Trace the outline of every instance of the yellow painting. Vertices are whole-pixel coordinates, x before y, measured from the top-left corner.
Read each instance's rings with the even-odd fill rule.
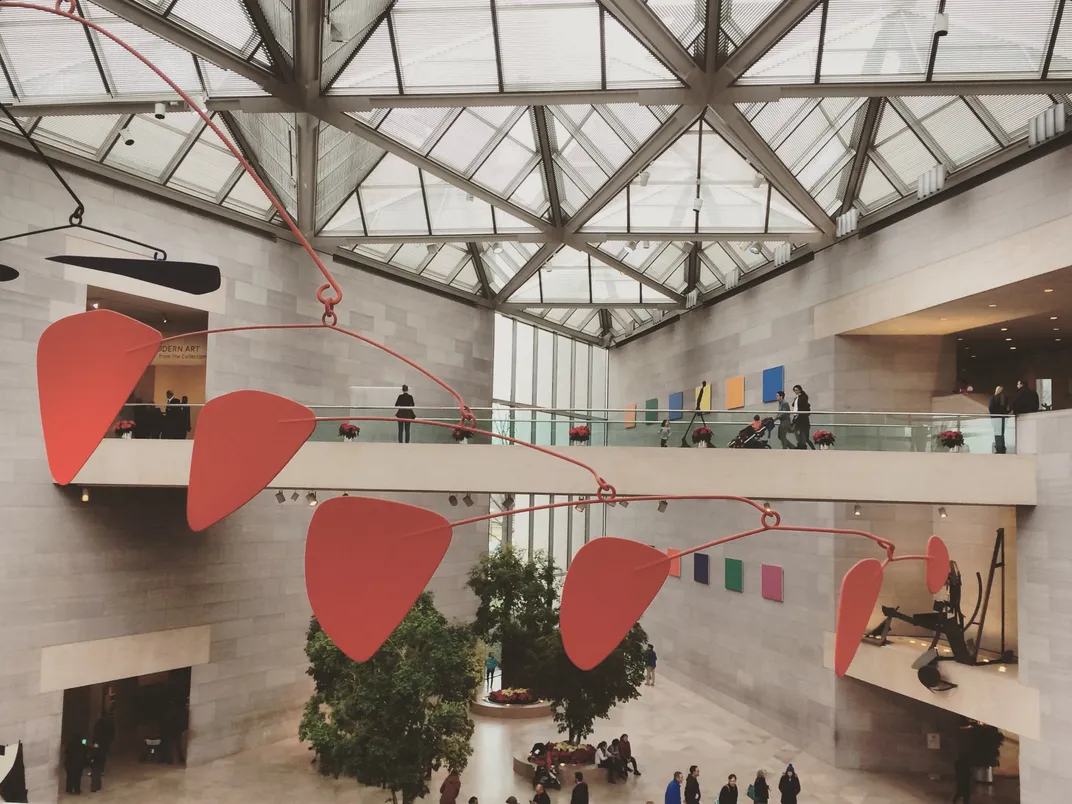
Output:
[[[711,385],[702,386],[702,396],[701,393],[701,387],[696,387],[693,399],[698,399],[699,401],[697,409],[702,410],[711,410]]]

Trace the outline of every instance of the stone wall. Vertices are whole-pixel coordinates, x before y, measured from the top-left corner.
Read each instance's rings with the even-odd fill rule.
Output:
[[[89,504],[81,504],[78,491],[54,486],[45,461],[37,403],[35,361],[37,339],[52,320],[86,309],[86,285],[69,280],[66,268],[43,258],[68,251],[68,237],[54,233],[0,245],[0,260],[22,271],[20,279],[0,286],[0,586],[0,710],[0,744],[24,741],[31,801],[56,800],[63,692],[39,693],[40,656],[42,647],[196,625],[212,625],[210,662],[192,670],[189,762],[202,762],[295,733],[298,709],[309,692],[303,646],[310,613],[304,590],[303,549],[311,509],[301,504],[280,505],[266,493],[204,533],[191,533],[185,523],[185,493],[177,490],[94,489]],[[166,247],[172,259],[218,263],[224,278],[225,312],[210,312],[210,326],[315,322],[322,312],[313,299],[320,275],[300,249],[76,175],[71,181],[87,204],[87,223]],[[286,395],[308,404],[347,404],[350,385],[393,386],[408,381],[421,405],[447,405],[451,398],[434,384],[383,353],[340,335],[323,332],[260,332],[211,336],[207,383],[209,397],[234,389],[257,388]],[[492,313],[338,265],[336,270],[346,293],[339,322],[417,360],[455,386],[473,406],[491,404]],[[65,223],[70,201],[42,164],[0,151],[0,185],[7,200],[0,218],[0,234]],[[476,602],[463,587],[465,573],[487,544],[486,526],[460,530],[431,587],[446,614],[462,617],[472,614]],[[398,498],[450,514],[446,501],[425,494]]]

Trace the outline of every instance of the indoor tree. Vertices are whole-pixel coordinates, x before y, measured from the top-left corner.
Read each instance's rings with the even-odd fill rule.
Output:
[[[300,740],[310,743],[324,775],[353,777],[360,783],[390,789],[393,801],[409,804],[429,793],[428,782],[432,772],[443,766],[462,772],[472,752],[470,741],[474,727],[467,713],[478,687],[476,637],[468,626],[449,623],[435,607],[431,593],[425,591],[375,656],[362,664],[345,657],[313,619],[307,634],[306,652],[310,661],[309,675],[314,679],[315,692],[306,705],[299,731]]]
[[[635,624],[622,641],[604,661],[589,671],[580,670],[568,659],[558,630],[539,638],[535,644],[531,689],[538,697],[551,702],[554,720],[560,732],[567,733],[569,744],[577,744],[593,733],[595,721],[606,717],[616,704],[639,698],[645,674],[644,650],[647,644],[647,636],[640,624]]]
[[[471,571],[467,585],[478,596],[479,604],[473,625],[474,632],[488,644],[499,644],[503,688],[531,687],[530,669],[533,663],[532,650],[537,640],[554,632],[558,622],[557,606],[558,580],[554,562],[540,551],[526,561],[512,545],[504,544],[496,552],[485,553]]]

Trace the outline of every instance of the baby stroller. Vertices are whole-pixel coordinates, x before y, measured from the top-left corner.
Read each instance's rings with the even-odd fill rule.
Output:
[[[775,426],[775,419],[768,417],[762,421],[759,429],[754,428],[751,423],[741,430],[728,445],[729,448],[742,449],[770,449],[769,438]]]

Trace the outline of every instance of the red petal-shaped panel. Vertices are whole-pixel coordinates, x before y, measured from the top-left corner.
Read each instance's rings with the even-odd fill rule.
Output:
[[[37,355],[39,401],[46,451],[51,473],[57,484],[66,485],[73,480],[113,424],[138,381],[157,353],[162,339],[160,332],[138,321],[110,310],[93,310],[64,318],[51,324],[40,337]]]
[[[610,655],[645,611],[668,577],[671,559],[664,553],[650,546],[630,540],[612,537],[603,537],[587,543],[576,554],[569,568],[562,593],[560,616],[560,629],[565,651],[573,663],[582,670],[591,670]]]
[[[932,595],[938,594],[946,584],[950,570],[950,558],[948,550],[943,540],[933,534],[928,541],[926,551],[926,579],[928,588]]]
[[[451,542],[452,527],[448,520],[431,510],[391,501],[353,496],[329,499],[318,506],[308,529],[305,559],[306,588],[312,610],[321,626],[340,651],[360,663],[372,657],[406,615],[437,569]]]
[[[308,408],[284,397],[256,390],[243,390],[229,393],[211,400],[202,409],[196,426],[189,482],[187,509],[188,525],[195,531],[200,531],[219,521],[241,507],[263,490],[286,465],[315,429],[315,414]]]
[[[859,561],[844,576],[841,586],[835,634],[835,672],[840,677],[845,675],[865,634],[881,588],[883,576],[883,565],[877,560],[872,558]]]

